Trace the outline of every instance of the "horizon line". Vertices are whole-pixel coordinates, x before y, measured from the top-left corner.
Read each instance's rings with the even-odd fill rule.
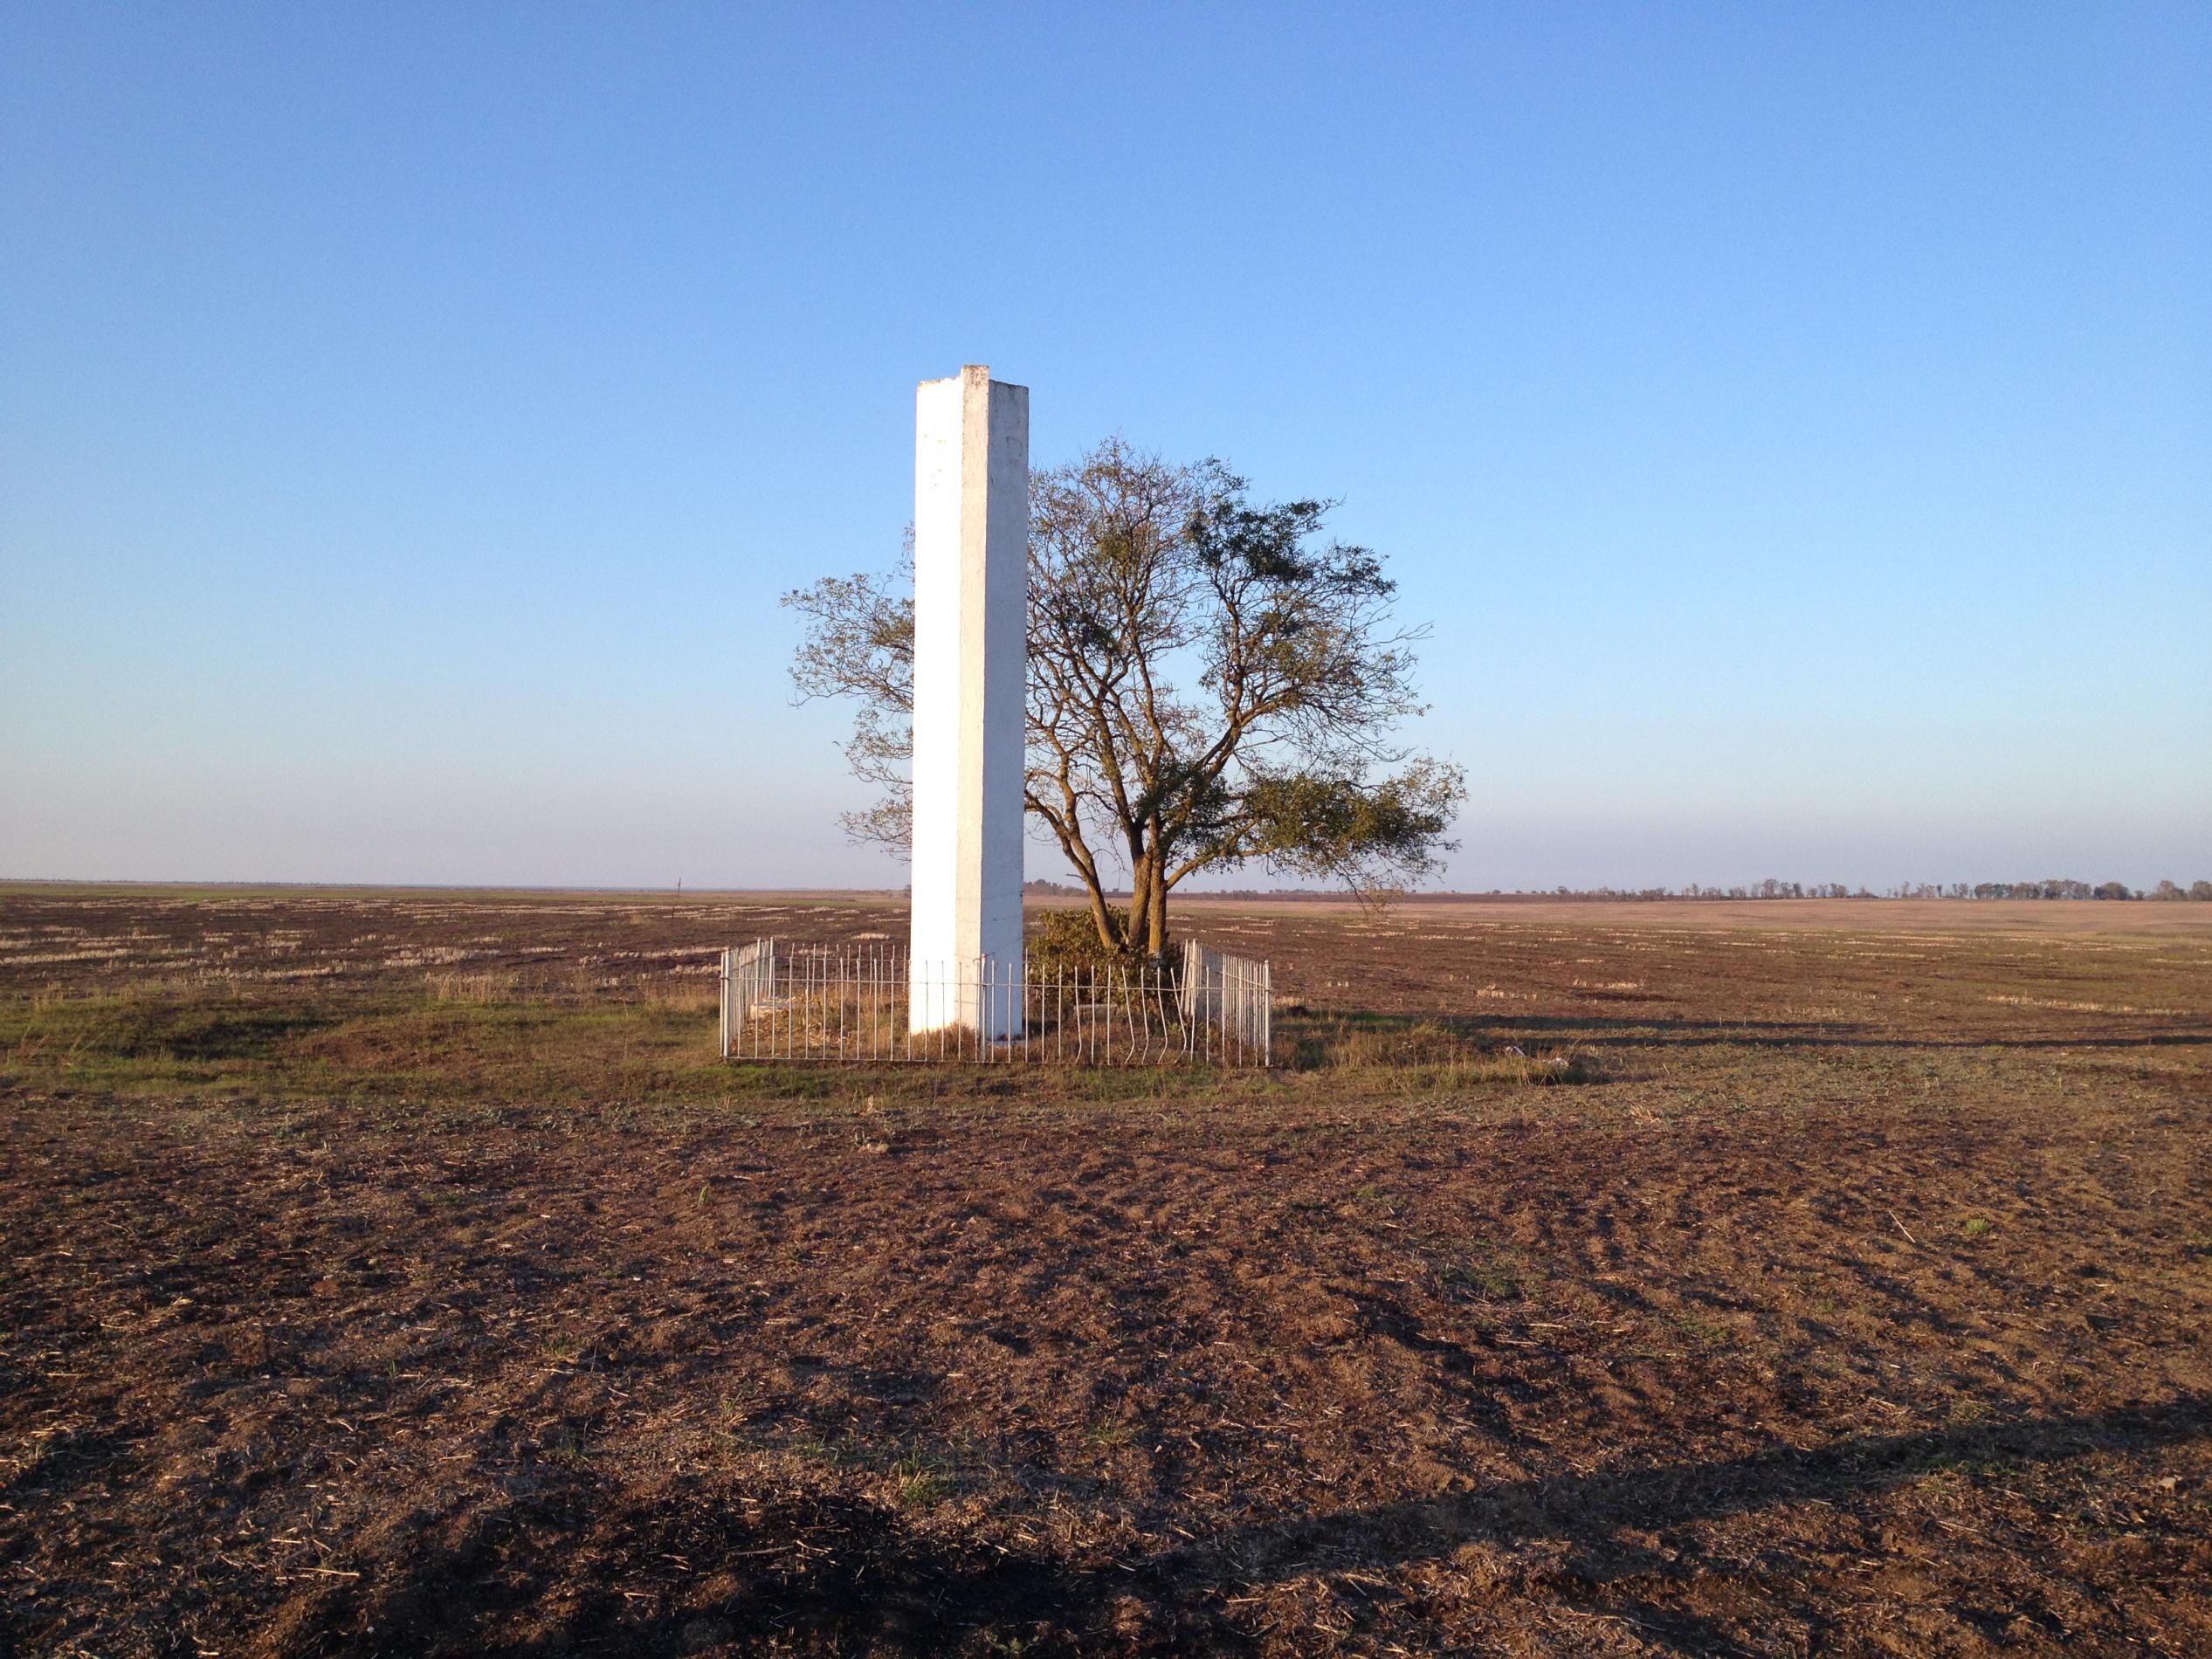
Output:
[[[742,887],[645,886],[634,885],[465,882],[33,877],[0,876],[0,891],[42,888],[185,889],[217,891],[515,893],[717,898],[807,896],[907,898],[912,888],[820,885]],[[1862,885],[1850,891],[1779,892],[1751,891],[1758,884],[1733,884],[1724,888],[1693,883],[1682,886],[1484,889],[1451,888],[1388,890],[1374,897],[1378,903],[1465,900],[1534,900],[1636,903],[1785,902],[2158,902],[2152,889],[2126,887],[2126,898],[2099,896],[2094,884],[2050,877],[2047,885],[2063,883],[2089,890],[2073,894],[2002,893],[1986,896],[1940,890],[1970,884],[1905,883],[1898,885],[1928,891],[1875,891]],[[1350,889],[1334,888],[1193,889],[1176,893],[1177,900],[1359,901],[1368,897]],[[1085,898],[1081,887],[1036,878],[1023,884],[1024,898]],[[1128,889],[1106,889],[1107,899],[1127,899]],[[2180,902],[2205,902],[2190,898],[2184,883]],[[2030,884],[1992,883],[1981,885],[2021,886]],[[1844,884],[1810,884],[1841,889]]]

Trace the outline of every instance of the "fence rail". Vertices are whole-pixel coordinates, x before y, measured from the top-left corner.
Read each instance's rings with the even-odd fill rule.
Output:
[[[721,977],[721,1052],[725,1058],[872,1062],[1041,1063],[1126,1066],[1196,1062],[1256,1066],[1270,1064],[1272,1003],[1271,965],[1188,945],[1171,964],[1122,969],[1000,963],[988,958],[953,962],[915,961],[900,947],[814,946],[768,938],[724,952]]]

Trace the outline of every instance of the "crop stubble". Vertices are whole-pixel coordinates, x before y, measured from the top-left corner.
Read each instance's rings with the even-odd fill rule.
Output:
[[[2192,905],[1817,904],[1617,905],[1193,904],[1185,928],[1275,961],[1288,1068],[1273,1076],[745,1069],[711,1060],[713,947],[759,933],[837,940],[899,928],[883,900],[19,889],[0,892],[0,1647],[33,1653],[610,1652],[2167,1652],[2212,1651],[2211,918]],[[1534,1088],[1484,1068],[1509,1050],[1575,1052],[1588,1087]]]

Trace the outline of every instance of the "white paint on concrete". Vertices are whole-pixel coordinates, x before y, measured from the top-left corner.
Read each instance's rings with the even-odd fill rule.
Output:
[[[993,1038],[1013,1034],[1022,1021],[1018,996],[988,995],[978,978],[1021,984],[1029,429],[1029,389],[991,381],[987,367],[967,366],[957,377],[921,382],[917,392],[910,1029],[965,1027]]]

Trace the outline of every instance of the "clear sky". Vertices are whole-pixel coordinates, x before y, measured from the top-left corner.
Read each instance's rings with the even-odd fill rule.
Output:
[[[1464,763],[1472,789],[1452,885],[2212,876],[2212,7],[2162,4],[1218,6],[106,5],[13,0],[0,33],[0,875],[719,885],[899,883],[903,867],[840,840],[842,712],[788,706],[786,588],[892,560],[911,508],[913,383],[976,361],[1032,388],[1034,458],[1056,462],[1113,431],[1177,458],[1223,455],[1268,493],[1340,496],[1339,531],[1391,556],[1408,616],[1433,621],[1418,740]]]

